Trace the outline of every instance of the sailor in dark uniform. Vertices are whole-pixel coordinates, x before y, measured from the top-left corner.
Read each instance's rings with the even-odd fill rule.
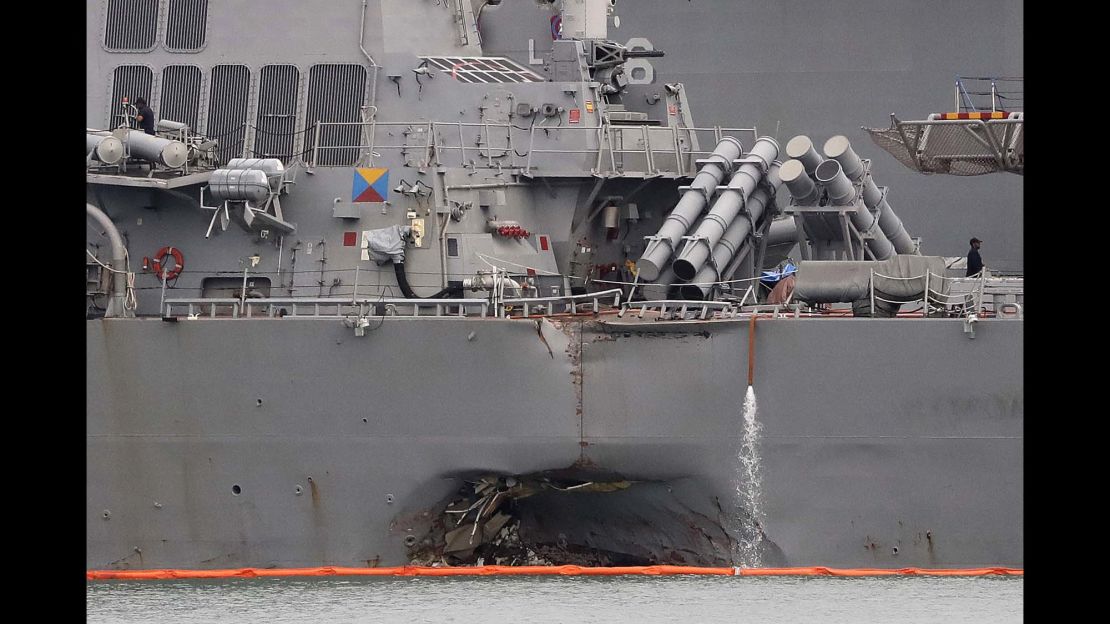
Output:
[[[966,277],[976,276],[983,270],[983,264],[979,252],[981,241],[975,237],[970,240],[970,247],[967,257]]]
[[[136,119],[145,133],[152,135],[156,134],[155,127],[155,116],[153,112],[147,104],[144,98],[140,97],[135,102],[137,113]]]

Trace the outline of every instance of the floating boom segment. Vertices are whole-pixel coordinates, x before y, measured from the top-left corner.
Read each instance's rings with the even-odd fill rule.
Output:
[[[775,140],[769,137],[761,137],[756,142],[744,162],[732,177],[728,185],[715,202],[709,213],[701,222],[673,265],[675,273],[681,279],[690,280],[701,270],[712,251],[755,190],[764,174],[771,166],[779,151],[779,146]]]
[[[894,246],[896,253],[907,254],[917,253],[915,245],[899,218],[889,205],[884,193],[879,190],[871,175],[867,175],[861,159],[853,150],[847,137],[839,135],[831,138],[825,143],[823,150],[826,156],[839,162],[848,178],[856,182],[862,183],[862,193],[864,204],[870,209],[878,212],[879,227]]]
[[[778,175],[779,164],[776,160],[770,168],[766,177],[770,191],[764,186],[753,191],[744,204],[749,218],[734,218],[714,248],[712,263],[704,263],[691,282],[680,287],[683,298],[692,300],[707,299],[712,291],[713,284],[725,276],[719,275],[717,271],[723,271],[740,251],[751,232],[753,224],[759,222],[763,216],[766,208],[773,200],[775,194],[782,183]],[[792,221],[790,229],[794,229]]]
[[[838,161],[829,159],[824,162],[815,170],[817,181],[825,187],[831,204],[838,206],[846,206],[852,204],[856,198],[856,188],[846,175]],[[859,233],[869,233],[872,237],[865,242],[875,260],[885,260],[894,254],[894,248],[880,228],[876,228],[876,218],[861,201],[849,215],[853,225]]]
[[[726,175],[733,171],[733,162],[742,154],[742,146],[734,137],[724,137],[717,145],[689,186],[680,188],[682,196],[676,206],[667,217],[656,235],[648,238],[649,242],[637,265],[640,277],[648,281],[655,281],[660,275],[661,269],[671,257],[675,247],[704,209],[710,197]]]

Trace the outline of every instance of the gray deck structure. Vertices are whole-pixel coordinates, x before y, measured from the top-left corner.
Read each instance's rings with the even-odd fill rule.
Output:
[[[381,315],[402,293],[394,269],[363,257],[362,233],[394,226],[419,227],[422,236],[405,247],[404,271],[414,292],[423,298],[496,265],[533,284],[536,297],[567,297],[602,267],[637,259],[704,159],[724,135],[737,138],[747,154],[758,136],[826,138],[845,133],[887,185],[905,226],[930,254],[958,255],[970,234],[983,237],[988,267],[1017,271],[1022,267],[1020,177],[921,178],[870,146],[856,127],[881,122],[893,111],[936,112],[952,76],[973,60],[1004,74],[1021,73],[1021,4],[988,2],[954,11],[907,2],[619,2],[609,38],[630,48],[664,49],[667,56],[630,59],[626,92],[606,97],[597,76],[584,75],[572,41],[552,41],[550,12],[524,0],[493,5],[455,0],[160,2],[88,0],[86,126],[107,130],[119,125],[120,97],[145,96],[159,116],[184,116],[204,138],[219,135],[221,156],[279,157],[292,172],[280,195],[280,218],[268,211],[250,226],[230,210],[226,229],[197,184],[211,169],[158,173],[89,168],[87,200],[110,216],[127,246],[138,318],[93,318],[87,322],[87,566],[91,569],[406,564],[411,559],[406,537],[426,535],[430,511],[475,474],[520,475],[567,468],[665,485],[679,516],[727,527],[736,516],[737,462],[749,347],[748,306],[731,318],[665,320],[633,314],[559,315],[549,307],[529,318]],[[755,387],[762,430],[764,532],[785,565],[963,567],[1023,564],[1023,321],[1018,317],[969,319],[963,318],[760,318],[755,331]],[[270,317],[288,304],[248,306],[251,299],[368,301],[361,334],[344,315]],[[352,201],[358,167],[389,169],[387,201]],[[141,265],[167,246],[183,252],[184,272],[165,282]],[[474,58],[511,58],[511,82],[471,82]],[[108,263],[107,238],[89,222],[89,253]],[[698,554],[658,550],[644,556],[664,563],[696,560]],[[619,269],[584,288],[596,292],[622,285]],[[190,319],[181,302],[221,301],[212,319],[198,303]],[[90,317],[106,301],[90,277]],[[616,205],[617,237],[606,226],[607,204]],[[523,227],[528,238],[499,235],[497,227]],[[656,510],[643,498],[646,540]],[[119,27],[125,4],[134,18],[125,37]],[[460,296],[480,306],[489,293],[465,291]],[[751,253],[740,273],[762,270]],[[597,547],[616,551],[614,535]]]

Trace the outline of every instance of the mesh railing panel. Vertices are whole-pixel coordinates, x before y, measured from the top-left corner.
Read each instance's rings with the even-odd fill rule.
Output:
[[[909,168],[925,173],[938,173],[963,176],[973,176],[1005,171],[1023,174],[1023,124],[982,122],[931,124],[923,122],[896,122],[889,128],[864,128],[876,144]]]

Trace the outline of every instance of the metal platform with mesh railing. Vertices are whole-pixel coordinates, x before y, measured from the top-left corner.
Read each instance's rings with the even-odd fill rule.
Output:
[[[890,128],[864,128],[876,144],[911,169],[928,174],[938,173],[965,176],[980,175],[1002,171],[1024,175],[1023,94],[1023,80],[1019,78],[961,77],[956,80],[954,96],[955,112],[930,114],[925,120],[903,121],[892,114]]]

